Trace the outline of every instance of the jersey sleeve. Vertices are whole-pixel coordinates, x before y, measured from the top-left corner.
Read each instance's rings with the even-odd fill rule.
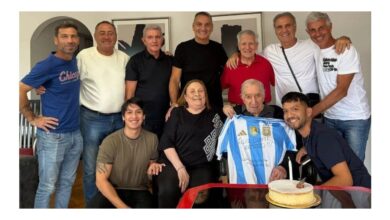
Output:
[[[228,118],[225,123],[220,134],[218,138],[218,142],[217,146],[216,155],[218,160],[221,160],[222,156],[223,153],[227,152],[227,148],[229,140],[229,134],[230,126],[233,121],[233,119],[230,119]]]

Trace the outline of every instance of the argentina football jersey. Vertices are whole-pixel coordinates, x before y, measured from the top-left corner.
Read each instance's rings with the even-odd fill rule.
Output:
[[[281,162],[287,150],[296,150],[295,132],[285,124],[283,120],[239,115],[235,115],[232,119],[227,119],[218,140],[217,153],[218,159],[221,159],[223,153],[227,152],[229,173],[229,179],[230,183],[247,184],[267,184],[270,175],[273,168]]]

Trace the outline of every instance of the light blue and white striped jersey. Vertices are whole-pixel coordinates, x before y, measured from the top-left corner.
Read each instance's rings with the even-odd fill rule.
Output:
[[[230,183],[247,184],[267,184],[272,170],[276,166],[282,161],[286,151],[291,150],[296,151],[296,143],[295,132],[285,124],[283,120],[239,115],[226,121],[219,137],[216,155],[221,159],[222,153],[227,152],[228,159],[229,177]]]

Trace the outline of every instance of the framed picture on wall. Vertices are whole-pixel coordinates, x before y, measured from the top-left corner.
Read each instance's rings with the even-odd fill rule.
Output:
[[[240,31],[249,29],[255,32],[258,36],[258,40],[259,44],[258,53],[262,50],[262,29],[261,12],[256,12],[254,13],[232,14],[212,15],[213,23],[213,31],[210,37],[213,40],[218,42],[222,44],[228,56],[230,56],[233,52],[237,51],[237,35]]]
[[[151,18],[129,19],[113,19],[112,21],[116,28],[118,37],[117,48],[122,51],[129,55],[130,57],[135,54],[143,50],[144,49],[144,45],[142,41],[143,31],[146,26],[152,24],[160,26],[164,40],[162,50],[165,51],[170,51],[170,17],[163,17],[161,18]]]

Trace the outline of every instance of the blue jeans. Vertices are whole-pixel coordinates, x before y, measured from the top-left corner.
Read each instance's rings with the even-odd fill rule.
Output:
[[[39,183],[35,199],[34,208],[49,208],[50,196],[55,191],[55,208],[67,208],[70,198],[72,190],[72,187],[76,177],[76,173],[83,147],[82,137],[79,129],[73,132],[61,133],[47,133],[37,129],[37,154],[39,166]]]
[[[341,134],[358,157],[364,162],[365,156],[366,146],[370,129],[371,121],[371,117],[365,120],[338,120],[334,119],[324,118],[324,124],[328,127],[335,128]]]
[[[97,190],[95,178],[97,154],[98,154],[99,147],[104,138],[113,132],[123,127],[123,122],[122,118],[121,113],[117,113],[108,115],[97,113],[89,110],[81,106],[80,113],[80,120],[81,131],[83,138],[83,144],[84,146],[82,158],[83,164],[83,187],[85,199],[85,204],[87,204],[93,197],[96,194]]]

